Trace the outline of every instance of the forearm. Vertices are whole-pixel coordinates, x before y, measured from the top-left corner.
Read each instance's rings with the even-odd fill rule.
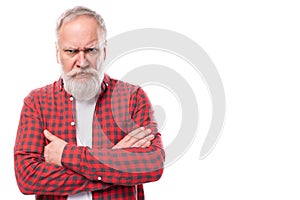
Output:
[[[147,148],[137,148],[115,149],[90,149],[86,147],[78,147],[74,145],[66,145],[62,160],[62,165],[81,174],[91,181],[95,181],[101,178],[102,182],[120,185],[135,185],[158,180],[162,176],[164,161],[164,151],[161,147],[160,135],[158,133],[155,140],[153,140],[153,144]],[[71,157],[67,155],[73,155]]]
[[[65,195],[72,194],[83,191],[91,191],[104,189],[110,187],[110,184],[97,181],[90,181],[83,176],[69,169],[45,162],[44,154],[44,148],[46,144],[46,140],[42,132],[45,126],[39,111],[35,106],[40,104],[34,102],[27,98],[25,99],[21,114],[14,149],[15,175],[20,191],[25,194],[34,194]]]
[[[104,183],[100,181],[91,181],[87,179],[83,176],[72,171],[64,167],[61,167],[41,161],[38,155],[34,158],[32,153],[26,153],[22,151],[15,150],[15,172],[18,185],[21,192],[25,194],[32,194],[55,195],[66,195],[73,194],[84,191],[89,191],[105,189],[111,186],[111,184]]]

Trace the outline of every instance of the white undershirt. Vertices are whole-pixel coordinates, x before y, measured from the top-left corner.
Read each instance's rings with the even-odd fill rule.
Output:
[[[80,146],[87,146],[92,147],[92,131],[93,117],[97,98],[92,98],[91,100],[85,101],[80,101],[76,100],[76,131],[77,145]],[[82,192],[77,194],[68,196],[68,200],[92,200],[92,193],[90,192]]]

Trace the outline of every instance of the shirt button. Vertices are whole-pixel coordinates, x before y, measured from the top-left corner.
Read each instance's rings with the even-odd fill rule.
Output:
[[[69,98],[71,102],[72,101],[75,99],[72,97]]]
[[[97,179],[100,181],[102,178],[99,176]]]
[[[71,123],[71,126],[74,126],[75,124],[75,122],[73,120]]]

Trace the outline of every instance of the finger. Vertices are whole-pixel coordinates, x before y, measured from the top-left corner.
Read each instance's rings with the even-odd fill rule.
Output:
[[[140,139],[142,139],[150,135],[152,131],[150,130],[152,129],[147,129],[145,130],[140,132],[133,136],[134,137]]]
[[[133,136],[129,136],[127,137],[125,142],[130,146],[132,147],[132,146],[140,140],[144,139],[151,134],[151,129],[147,129],[138,133]]]
[[[152,144],[150,143],[152,142],[148,141],[142,145],[141,148],[147,148]]]
[[[152,141],[155,137],[156,136],[152,134],[148,136],[147,135],[147,140],[143,145],[142,143],[141,148],[145,148],[149,147],[152,143]]]
[[[46,138],[50,141],[52,141],[57,137],[55,136],[48,131],[49,130],[44,130],[44,134]]]
[[[44,151],[44,156],[46,162],[48,159],[48,150],[47,146],[45,146]]]
[[[142,131],[146,130],[145,129],[145,127],[140,127],[132,131],[127,135],[130,136],[134,136],[141,132]]]
[[[144,147],[142,146],[146,147],[150,146],[151,142],[154,138],[155,137],[152,133],[151,135],[148,135],[148,136],[141,139],[134,143],[131,147]]]

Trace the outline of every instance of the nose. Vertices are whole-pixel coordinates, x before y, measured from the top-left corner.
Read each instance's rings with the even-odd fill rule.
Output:
[[[76,64],[77,67],[83,68],[87,66],[88,65],[87,62],[88,64],[87,60],[86,55],[84,51],[79,51],[77,55]]]

